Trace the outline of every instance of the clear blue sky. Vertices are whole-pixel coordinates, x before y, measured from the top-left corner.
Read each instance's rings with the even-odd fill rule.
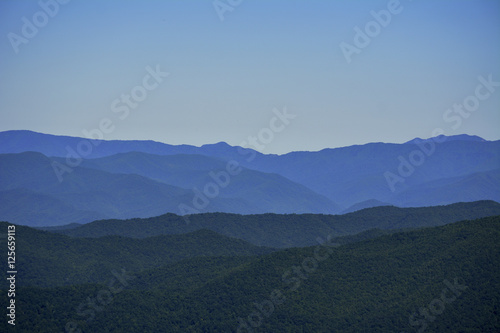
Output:
[[[347,62],[340,47],[342,42],[354,45],[355,26],[362,28],[374,19],[370,12],[386,9],[391,1],[245,0],[224,13],[222,22],[211,1],[110,1],[74,0],[60,6],[54,17],[38,13],[41,9],[38,1],[2,0],[0,4],[0,130],[26,129],[53,134],[83,136],[82,130],[98,128],[101,119],[108,118],[115,128],[104,135],[104,139],[150,139],[167,143],[199,145],[223,141],[236,146],[250,135],[256,136],[274,117],[273,108],[286,109],[297,117],[260,150],[266,153],[283,153],[296,150],[312,150],[373,142],[404,142],[416,137],[430,137],[434,128],[442,128],[447,135],[464,133],[478,135],[490,140],[500,140],[500,86],[479,104],[478,108],[466,118],[455,113],[447,114],[461,119],[447,122],[442,118],[447,109],[475,93],[480,75],[500,82],[500,1],[400,0],[399,10],[371,41]],[[124,112],[114,113],[111,104],[143,82],[148,66],[170,73],[123,119]],[[23,38],[23,16],[32,24],[35,18],[40,26],[37,33],[13,48],[12,33]]]

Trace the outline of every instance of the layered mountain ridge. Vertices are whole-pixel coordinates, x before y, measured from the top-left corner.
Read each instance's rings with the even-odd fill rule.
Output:
[[[97,219],[151,217],[167,213],[188,214],[215,212],[246,214],[279,213],[310,213],[339,214],[373,206],[388,205],[403,207],[422,207],[483,200],[500,201],[500,141],[487,141],[476,136],[462,135],[448,137],[442,136],[425,140],[415,139],[402,144],[374,143],[337,148],[329,148],[314,152],[293,152],[282,155],[264,154],[248,148],[234,147],[222,142],[198,147],[186,145],[175,146],[152,141],[99,141],[82,138],[50,135],[28,131],[0,131],[0,198],[4,204],[0,208],[0,219],[33,226],[56,225],[90,222]]]

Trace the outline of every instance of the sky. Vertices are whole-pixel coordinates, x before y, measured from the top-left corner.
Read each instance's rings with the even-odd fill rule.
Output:
[[[166,1],[40,0],[1,0],[0,5],[0,131],[25,129],[49,134],[93,137],[108,140],[152,140],[173,144],[203,145],[222,141],[276,154],[305,150],[311,151],[374,142],[403,143],[416,137],[427,138],[439,134],[452,135],[465,133],[491,140],[500,140],[500,54],[500,1],[422,0],[359,1],[279,0],[178,0]]]

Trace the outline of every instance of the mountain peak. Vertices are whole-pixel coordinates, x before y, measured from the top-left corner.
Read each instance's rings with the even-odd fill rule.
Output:
[[[227,143],[223,141],[221,141],[216,143],[210,144],[205,144],[200,147],[229,147],[231,146]]]
[[[418,137],[409,141],[408,141],[403,144],[415,144],[432,140],[436,142],[453,141],[460,141],[479,142],[483,142],[488,141],[478,136],[474,135],[461,134],[459,135],[453,135],[451,136],[441,135],[434,137],[426,139],[422,139]]]

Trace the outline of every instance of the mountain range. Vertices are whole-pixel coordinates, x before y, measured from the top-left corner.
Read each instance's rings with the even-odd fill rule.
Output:
[[[423,140],[418,138],[402,144],[374,143],[337,148],[330,148],[315,152],[293,152],[282,155],[264,154],[248,148],[234,147],[222,142],[198,147],[186,145],[175,146],[151,141],[109,141],[43,134],[29,131],[7,131],[0,134],[0,219],[33,226],[59,225],[90,222],[98,219],[148,217],[169,213],[184,215],[211,212],[221,212],[241,214],[286,213],[340,214],[374,206],[391,205],[402,207],[421,207],[482,200],[500,201],[500,141],[487,141],[479,137],[466,135],[444,136]]]

